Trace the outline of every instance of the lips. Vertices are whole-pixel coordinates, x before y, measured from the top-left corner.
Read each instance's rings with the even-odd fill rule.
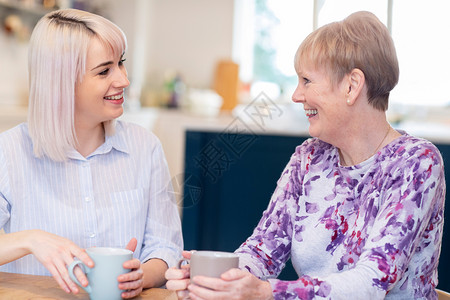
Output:
[[[121,93],[119,94],[110,96],[106,96],[102,99],[106,100],[110,103],[121,105],[124,101],[123,97],[123,93]]]

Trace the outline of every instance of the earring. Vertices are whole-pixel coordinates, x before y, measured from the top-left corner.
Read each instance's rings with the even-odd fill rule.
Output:
[[[346,99],[348,100],[346,101],[349,106],[351,103],[350,99]]]

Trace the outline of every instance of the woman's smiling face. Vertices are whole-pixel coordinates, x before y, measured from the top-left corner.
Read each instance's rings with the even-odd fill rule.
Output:
[[[79,124],[83,123],[89,126],[95,126],[103,122],[117,118],[123,114],[124,90],[129,84],[126,68],[123,64],[123,54],[115,57],[113,51],[100,42],[97,38],[93,38],[90,43],[86,59],[86,68],[85,73],[81,81],[77,82],[75,89],[75,122]]]
[[[330,77],[325,71],[317,69],[310,64],[303,64],[296,62],[296,69],[299,81],[297,87],[292,96],[292,100],[297,103],[302,103],[304,107],[305,113],[310,123],[309,132],[311,136],[319,138],[324,141],[329,143],[333,143],[333,139],[339,137],[339,132],[348,121],[347,111],[345,110],[346,104],[346,88],[344,84],[345,80],[341,81],[338,85],[334,85],[331,81]]]

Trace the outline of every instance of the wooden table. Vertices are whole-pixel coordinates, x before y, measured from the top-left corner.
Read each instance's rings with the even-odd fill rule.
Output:
[[[63,291],[52,277],[44,276],[29,275],[19,274],[0,272],[0,300],[20,300],[24,299],[31,300],[70,299],[89,299],[88,294],[80,288],[80,292],[76,295],[67,293]],[[133,298],[139,300],[143,299],[162,300],[176,300],[177,298],[175,293],[166,289],[152,288],[143,291],[140,296]]]

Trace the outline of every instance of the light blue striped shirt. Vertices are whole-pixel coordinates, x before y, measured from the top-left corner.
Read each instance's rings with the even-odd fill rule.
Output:
[[[74,150],[70,153],[68,162],[55,162],[47,158],[36,158],[33,154],[31,141],[26,122],[0,135],[0,226],[7,233],[30,229],[39,229],[68,238],[83,248],[95,246],[111,246],[124,248],[132,237],[137,238],[138,244],[134,256],[143,262],[151,258],[160,258],[173,267],[181,256],[183,244],[180,219],[175,201],[166,160],[160,143],[156,136],[138,125],[118,121],[115,135],[106,138],[105,143],[86,158]],[[51,275],[31,254],[10,263],[0,266],[0,271],[30,274]]]

